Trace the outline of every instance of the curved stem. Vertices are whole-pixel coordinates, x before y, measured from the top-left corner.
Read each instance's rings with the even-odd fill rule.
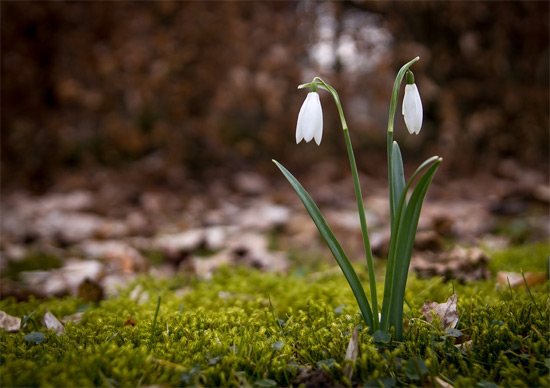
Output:
[[[412,64],[419,60],[421,58],[416,57],[401,67],[396,77],[392,91],[388,124],[388,132],[393,132],[395,112],[396,111],[400,85],[405,74]]]
[[[389,184],[390,220],[390,226],[394,224],[395,210],[395,195],[392,180],[393,171],[392,170],[392,157],[393,135],[394,120],[397,107],[399,92],[399,87],[406,72],[412,64],[419,60],[418,56],[401,67],[396,77],[392,91],[390,106],[389,116],[388,120],[387,137],[388,182]]]
[[[348,156],[353,179],[355,193],[360,221],[364,247],[366,255],[372,306],[373,318],[373,331],[377,330],[379,325],[378,312],[378,304],[374,268],[373,257],[368,232],[363,200],[356,162],[354,155],[348,128],[338,94],[334,88],[326,83],[319,77],[315,77],[312,83],[320,83],[319,87],[328,91],[334,98],[339,114],[345,139]]]

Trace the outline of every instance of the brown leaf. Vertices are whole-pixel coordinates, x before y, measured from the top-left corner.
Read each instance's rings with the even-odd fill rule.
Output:
[[[21,319],[18,317],[11,316],[4,312],[5,311],[0,311],[0,328],[4,329],[8,332],[18,332],[20,329]]]
[[[135,320],[131,317],[129,317],[129,318],[125,320],[124,325],[125,326],[135,326],[136,324]]]
[[[526,282],[529,287],[533,286],[540,283],[544,283],[547,279],[546,273],[542,272],[530,272],[524,273],[525,281],[524,280],[522,274],[517,272],[497,271],[497,283],[502,285],[506,285],[510,284],[510,287],[514,288],[516,287],[523,286]]]
[[[82,299],[87,302],[97,302],[101,301],[104,297],[104,293],[103,286],[99,283],[86,277],[78,287],[78,296]]]
[[[474,248],[468,249],[458,246],[449,251],[440,253],[421,252],[412,256],[411,269],[418,273],[422,277],[442,276],[446,279],[464,280],[478,280],[490,277],[488,266],[490,259],[480,248]]]
[[[357,358],[358,354],[359,347],[358,338],[358,326],[355,326],[347,348],[344,360],[351,360],[345,366],[344,370],[344,374],[350,382],[353,374],[355,362]]]
[[[446,303],[439,304],[436,302],[425,302],[422,308],[422,313],[425,318],[428,322],[432,322],[434,318],[434,314],[440,319],[441,325],[443,329],[453,328],[458,324],[459,315],[456,309],[457,307],[457,302],[458,298],[456,294],[452,294],[449,298]]]

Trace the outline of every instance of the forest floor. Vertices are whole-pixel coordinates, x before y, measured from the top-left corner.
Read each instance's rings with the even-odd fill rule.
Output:
[[[37,196],[21,190],[7,190],[2,194],[1,243],[1,370],[2,386],[124,386],[181,385],[330,386],[339,385],[396,386],[547,386],[549,365],[548,325],[549,303],[548,279],[549,207],[550,191],[546,176],[531,170],[496,177],[481,174],[467,179],[438,178],[430,189],[421,216],[406,296],[405,338],[402,343],[377,343],[365,330],[351,291],[293,191],[284,180],[271,181],[253,172],[243,172],[205,186],[191,179],[182,184],[164,180],[152,183],[138,168],[122,175],[107,169],[88,176],[67,175],[46,193]],[[319,206],[362,278],[366,280],[359,223],[350,179],[333,182],[313,174],[302,181]],[[380,295],[389,240],[386,185],[361,176]],[[444,303],[456,293],[459,322],[453,327],[444,327],[421,312],[425,302]],[[349,346],[358,349],[353,356],[346,353]]]

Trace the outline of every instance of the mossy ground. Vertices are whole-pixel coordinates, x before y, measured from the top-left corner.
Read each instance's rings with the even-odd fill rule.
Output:
[[[359,332],[359,352],[351,382],[344,375],[344,356],[354,327],[363,324],[348,284],[339,271],[329,270],[312,275],[300,268],[287,275],[263,273],[243,268],[221,268],[209,282],[187,278],[168,279],[142,278],[115,297],[93,306],[73,297],[18,303],[12,299],[0,301],[0,309],[11,315],[22,317],[34,313],[20,333],[1,332],[1,386],[100,386],[115,387],[159,385],[164,386],[288,386],[292,385],[433,386],[449,383],[457,387],[493,386],[533,387],[550,385],[549,300],[548,282],[532,287],[529,293],[525,287],[512,289],[495,285],[495,279],[464,284],[444,283],[438,279],[421,280],[411,276],[406,295],[409,307],[405,309],[408,319],[403,343],[375,344],[364,329]],[[540,243],[495,254],[491,270],[545,270],[548,245]],[[454,291],[458,296],[459,332],[444,332],[437,324],[429,324],[423,320],[419,309],[425,301],[444,302]],[[59,318],[84,310],[83,321],[65,324],[66,334],[58,336],[38,323],[47,309]],[[139,302],[129,296],[137,283],[150,297]],[[35,330],[45,334],[44,341],[37,344],[24,338]],[[459,348],[454,344],[468,340],[472,341]],[[155,323],[158,297],[162,300]]]

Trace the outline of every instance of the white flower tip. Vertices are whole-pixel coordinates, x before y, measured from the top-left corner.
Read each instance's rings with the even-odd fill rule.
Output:
[[[423,111],[422,104],[418,90],[416,84],[407,84],[405,87],[405,94],[403,99],[402,112],[406,126],[410,134],[418,134],[421,129],[423,118]]]

